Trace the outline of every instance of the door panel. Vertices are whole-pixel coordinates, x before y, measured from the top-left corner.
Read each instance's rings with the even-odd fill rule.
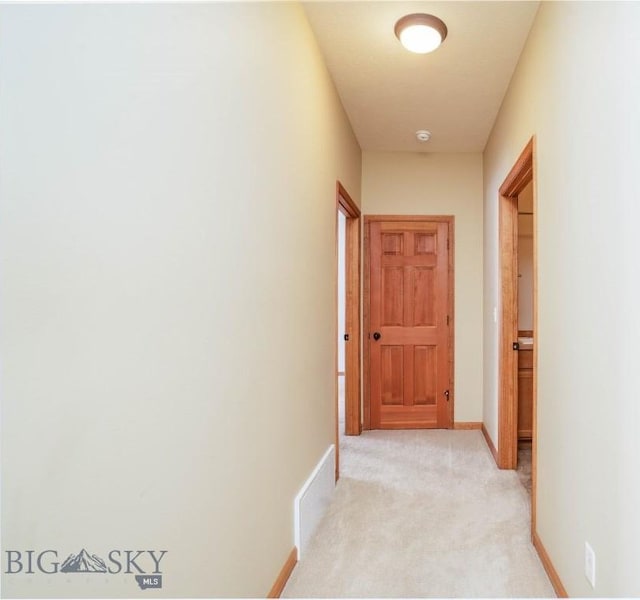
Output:
[[[382,404],[386,405],[403,404],[403,388],[404,378],[403,374],[404,356],[403,358],[404,350],[402,346],[385,346],[381,348],[381,370],[382,392]]]
[[[435,291],[435,269],[432,267],[416,267],[411,273],[413,280],[413,297],[414,297],[412,326],[435,326],[435,317],[434,297]]]
[[[382,270],[382,293],[385,299],[382,311],[381,323],[386,326],[403,325],[404,274],[404,267],[384,267]]]
[[[437,347],[433,345],[431,346],[414,346],[414,404],[419,405],[436,405],[437,359]]]
[[[450,361],[449,268],[448,221],[398,221],[373,221],[369,223],[370,333],[366,341],[369,345],[371,427],[375,429],[424,428],[447,428],[451,426],[450,400],[445,393],[450,387],[451,366]]]

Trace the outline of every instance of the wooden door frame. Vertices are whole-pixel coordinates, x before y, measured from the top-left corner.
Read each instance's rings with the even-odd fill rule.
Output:
[[[449,242],[448,263],[448,313],[450,317],[449,360],[449,382],[450,398],[449,402],[450,418],[450,428],[454,429],[454,405],[455,401],[454,372],[455,319],[454,308],[454,261],[455,247],[454,230],[455,218],[451,215],[423,216],[417,215],[364,215],[364,262],[363,271],[364,275],[363,302],[363,371],[362,375],[363,391],[363,430],[371,430],[370,366],[370,356],[368,340],[370,332],[370,223],[382,221],[420,221],[443,222],[448,223],[448,238]]]
[[[517,465],[518,435],[518,355],[512,345],[518,338],[518,196],[527,185],[533,181],[534,210],[533,245],[534,249],[533,266],[533,329],[535,338],[533,353],[532,487],[531,508],[532,532],[535,532],[537,482],[537,389],[538,339],[537,290],[538,272],[537,255],[537,214],[535,180],[535,140],[533,136],[523,150],[499,189],[499,265],[501,297],[501,305],[499,325],[499,387],[498,410],[498,441],[497,464],[500,469],[515,469]]]
[[[360,351],[361,329],[360,325],[361,289],[360,271],[361,251],[361,243],[360,210],[339,180],[336,184],[336,320],[335,326],[336,352],[335,426],[336,436],[336,481],[339,476],[339,409],[337,379],[338,369],[337,359],[338,327],[337,293],[338,253],[338,211],[346,217],[345,236],[345,330],[349,335],[349,341],[345,345],[345,435],[360,435],[362,430],[361,423],[361,355]]]
[[[501,297],[501,304],[499,326],[499,389],[498,412],[498,467],[502,469],[515,469],[517,465],[517,399],[518,355],[512,344],[518,340],[518,196],[533,177],[533,137],[522,152],[499,189],[499,265]],[[534,431],[535,427],[535,349],[538,345],[534,343]],[[534,256],[535,252],[535,230],[534,232]],[[536,277],[534,272],[534,291]],[[532,435],[535,440],[535,430]]]
[[[517,268],[518,232],[518,196],[529,182],[533,182],[533,355],[532,439],[531,539],[558,597],[567,597],[567,593],[537,532],[537,458],[538,438],[537,407],[539,338],[538,315],[538,218],[536,175],[537,166],[536,141],[534,135],[527,144],[499,189],[499,227],[498,231],[500,280],[498,286],[502,289],[501,300],[499,346],[498,450],[495,458],[499,468],[514,469],[517,465],[518,429],[517,425],[518,393],[517,385],[518,369],[517,353],[511,348],[518,335],[518,311],[517,300],[518,278]]]

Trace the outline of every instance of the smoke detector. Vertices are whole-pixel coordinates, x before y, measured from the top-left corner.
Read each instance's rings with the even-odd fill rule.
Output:
[[[431,137],[431,132],[427,130],[419,130],[417,131],[416,132],[416,137],[419,142],[423,143],[429,141]]]

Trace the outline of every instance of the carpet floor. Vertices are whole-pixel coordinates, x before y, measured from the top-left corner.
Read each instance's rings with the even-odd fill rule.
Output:
[[[556,597],[530,540],[530,497],[514,471],[498,471],[479,431],[418,430],[414,431],[368,431],[357,437],[340,437],[341,476],[330,506],[283,592],[282,597],[316,598],[379,597],[413,598],[426,597],[450,598],[455,597]]]

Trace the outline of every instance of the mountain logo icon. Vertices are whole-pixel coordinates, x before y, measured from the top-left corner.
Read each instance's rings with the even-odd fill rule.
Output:
[[[91,555],[83,548],[77,555],[73,554],[70,554],[60,567],[60,572],[71,573],[107,573],[107,568],[105,563],[101,558],[96,555]]]

